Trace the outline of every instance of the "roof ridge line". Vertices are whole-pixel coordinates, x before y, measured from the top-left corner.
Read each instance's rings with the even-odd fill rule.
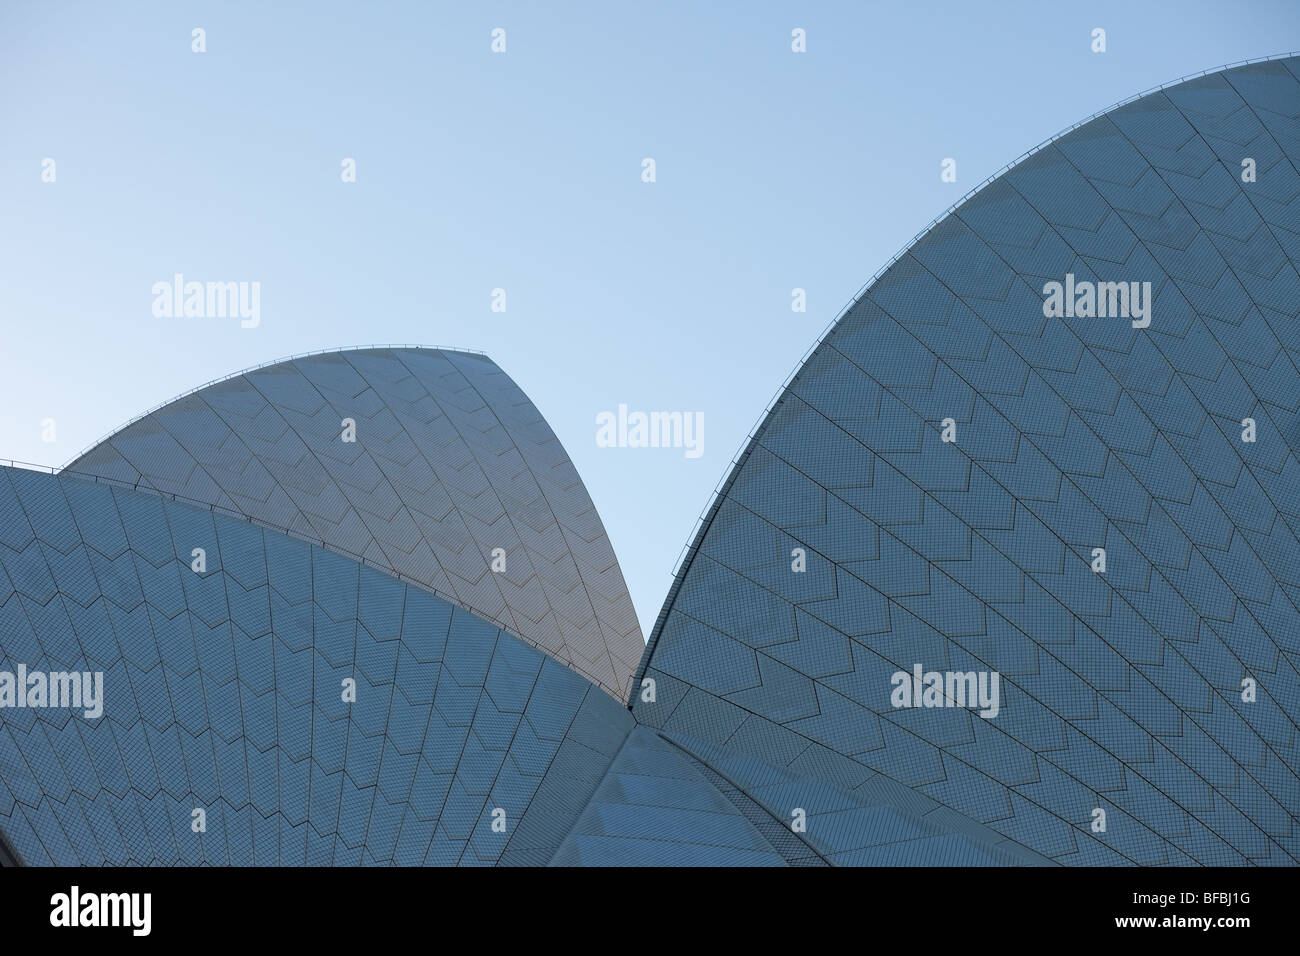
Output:
[[[322,355],[385,349],[399,349],[423,351],[451,352],[482,356],[492,361],[486,352],[466,347],[423,345],[411,343],[375,343],[377,344],[344,346],[307,351],[264,362],[218,377],[154,405],[103,435],[70,458],[62,468],[66,468],[114,436],[165,407],[208,388],[259,370],[305,358]]]
[[[56,478],[65,477],[152,495],[190,507],[201,509],[268,530],[339,555],[364,567],[378,571],[396,579],[403,584],[416,587],[482,620],[559,663],[568,667],[591,684],[612,697],[621,705],[626,705],[622,692],[589,673],[569,655],[559,656],[558,652],[542,646],[519,633],[517,629],[488,613],[475,608],[459,598],[398,570],[377,563],[348,549],[230,508],[160,489],[148,484],[140,484],[96,474],[8,459],[0,459],[0,467],[44,473]]]

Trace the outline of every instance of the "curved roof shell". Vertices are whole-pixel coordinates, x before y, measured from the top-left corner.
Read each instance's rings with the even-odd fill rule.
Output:
[[[101,714],[90,719],[76,707],[6,707],[0,714],[0,829],[22,862],[32,865],[298,865],[543,863],[554,855],[633,723],[627,710],[578,674],[506,631],[426,591],[333,552],[250,522],[148,493],[73,478],[0,467],[0,671],[102,673]],[[202,574],[192,566],[194,548],[206,552]],[[505,832],[492,827],[496,810],[505,812]]]
[[[318,353],[254,369],[184,395],[127,425],[69,463],[65,471],[112,479],[205,503],[293,532],[397,574],[503,626],[580,673],[623,701],[645,645],[620,568],[591,499],[561,444],[534,405],[498,366],[482,354],[407,346]],[[355,422],[355,442],[343,441],[343,420]],[[504,571],[493,571],[494,554],[504,557]]]
[[[655,702],[636,701],[634,716],[672,741],[752,763],[730,779],[785,820],[794,796],[819,781],[853,798],[891,781],[1052,861],[1073,864],[1294,864],[1300,857],[1300,286],[1300,60],[1291,57],[1208,74],[1133,100],[1059,137],[983,187],[923,235],[864,292],[817,346],[758,428],[700,527],[653,632],[642,674],[657,681]],[[833,862],[924,861],[922,844],[880,846],[878,819],[835,801],[808,807],[808,839]],[[945,695],[938,708],[894,706],[892,676],[923,670],[1000,675],[1000,712],[988,720]],[[1048,283],[1150,283],[1150,326],[1136,328],[1131,316],[1047,316]],[[778,779],[791,771],[807,782],[802,791]]]

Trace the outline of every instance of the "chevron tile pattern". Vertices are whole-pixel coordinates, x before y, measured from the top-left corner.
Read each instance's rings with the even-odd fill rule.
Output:
[[[5,709],[0,727],[0,830],[30,865],[253,865],[493,865],[506,853],[550,859],[633,723],[626,710],[589,682],[528,644],[418,587],[286,535],[144,492],[7,468],[0,470],[0,670],[103,671],[103,716],[92,721],[66,709]],[[206,549],[206,572],[194,573],[190,555],[196,546]],[[355,703],[344,700],[344,680],[356,681]],[[496,810],[504,811],[505,831],[492,828]],[[206,816],[203,833],[193,829],[196,809]]]
[[[137,484],[233,511],[278,528],[285,528],[392,571],[502,625],[623,700],[645,644],[620,570],[593,504],[560,443],[533,404],[497,365],[483,355],[430,349],[396,348],[335,352],[295,359],[245,373],[188,394],[128,425],[67,465],[67,471]],[[341,441],[343,419],[355,421],[355,442]],[[491,571],[494,549],[505,552],[505,572]]]
[[[1059,137],[974,194],[916,242],[827,334],[766,416],[709,510],[645,648],[611,546],[575,470],[536,408],[485,356],[426,349],[368,349],[290,360],[206,387],[133,422],[54,476],[0,468],[0,671],[103,671],[103,717],[50,708],[0,709],[0,831],[24,863],[670,866],[1296,866],[1300,850],[1300,59],[1281,59],[1221,71],[1138,98]],[[1063,281],[1149,284],[1150,325],[1112,314],[1056,317],[1043,298]],[[998,693],[976,702],[957,681],[908,701],[914,670],[982,676]],[[338,440],[344,418],[356,421],[356,443]],[[506,553],[506,572],[491,571],[492,549]]]
[[[808,841],[831,859],[882,862],[865,851],[881,823],[836,829],[829,821],[840,804],[817,788],[871,794],[885,778],[1058,864],[1294,865],[1300,857],[1300,461],[1300,289],[1299,62],[1292,58],[1224,71],[1141,98],[1064,135],[974,195],[917,242],[826,336],[760,427],[702,528],[652,636],[643,675],[656,681],[656,701],[635,704],[638,723],[712,747],[711,767],[742,759],[797,780],[784,788],[770,772],[741,789],[784,820],[799,806],[809,814]],[[964,707],[898,708],[891,701],[891,675],[922,663],[927,670],[1000,673],[1001,713],[989,720]],[[1080,281],[1151,281],[1154,301],[1149,329],[1117,317],[1045,318],[1043,287],[1070,272]],[[898,863],[928,860],[899,843]],[[1241,441],[1245,418],[1256,421],[1257,441]],[[1106,571],[1093,571],[1093,549],[1106,549]],[[1258,167],[1255,182],[1241,176],[1246,157]],[[795,548],[806,554],[806,572],[793,571]],[[1256,700],[1242,698],[1245,679],[1257,684]],[[1105,831],[1092,827],[1097,809],[1106,811]],[[943,441],[945,418],[957,440]]]

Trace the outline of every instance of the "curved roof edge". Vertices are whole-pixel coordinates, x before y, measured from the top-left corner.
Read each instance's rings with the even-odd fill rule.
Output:
[[[338,554],[367,567],[384,572],[404,583],[415,586],[475,616],[532,647],[538,646],[522,635],[511,625],[488,613],[470,606],[456,597],[408,575],[324,540],[222,506],[155,488],[149,485],[129,482],[86,472],[80,472],[60,467],[9,459],[0,459],[0,466],[48,473],[54,477],[75,479],[141,492],[243,521]],[[554,658],[620,702],[626,703],[621,693],[617,695],[598,677],[590,673],[568,655],[559,658],[554,651],[538,649]],[[0,843],[0,865],[4,865],[3,847]]]
[[[423,345],[412,343],[375,343],[377,344],[343,346],[313,350],[294,354],[267,361],[215,378],[196,387],[180,393],[147,409],[106,433],[68,459],[60,471],[72,464],[125,429],[169,405],[213,386],[268,367],[323,354],[389,349],[405,349],[446,352],[486,356],[486,351],[466,347]]]
[[[799,372],[837,324],[855,307],[865,294],[927,234],[985,188],[1037,153],[1082,127],[1129,104],[1156,93],[1199,78],[1250,65],[1300,56],[1300,49],[1258,57],[1245,59],[1191,73],[1128,96],[1071,124],[1033,146],[985,178],[925,225],[859,287],[848,302],[838,310],[796,362],[768,401],[732,457],[728,466],[697,518],[671,571],[673,580],[647,637],[646,650],[634,675],[633,688],[639,686],[653,654],[659,633],[668,612],[674,603],[683,578],[713,518],[744,464],[764,424]]]

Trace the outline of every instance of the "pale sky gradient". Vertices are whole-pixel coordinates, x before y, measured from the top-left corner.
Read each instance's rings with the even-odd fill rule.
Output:
[[[1300,3],[1290,0],[1202,2],[698,3],[77,3],[0,0],[0,312],[5,344],[0,389],[0,457],[58,465],[140,412],[209,380],[292,353],[372,342],[469,346],[489,353],[533,399],[570,452],[604,520],[648,633],[695,520],[776,389],[843,304],[916,233],[981,180],[1052,134],[1130,95],[1193,72],[1300,48]],[[150,287],[179,271],[189,279],[261,282],[261,327],[241,330],[237,319],[154,319]],[[681,450],[597,448],[594,417],[625,402],[631,409],[703,412],[704,455],[688,460]],[[489,311],[492,288],[507,289],[508,312]],[[507,29],[507,53],[489,51],[492,28]],[[958,183],[939,181],[943,158],[957,159]],[[1092,28],[1107,29],[1108,52],[1090,52]],[[340,182],[342,158],[357,159],[358,182]],[[807,54],[790,52],[792,28],[807,30]],[[791,312],[791,288],[807,289],[807,313]],[[191,53],[191,28],[206,29],[207,53]],[[641,183],[642,158],[657,160],[657,183]],[[43,158],[56,160],[57,182],[41,183]],[[42,443],[43,419],[56,419],[57,442]]]

